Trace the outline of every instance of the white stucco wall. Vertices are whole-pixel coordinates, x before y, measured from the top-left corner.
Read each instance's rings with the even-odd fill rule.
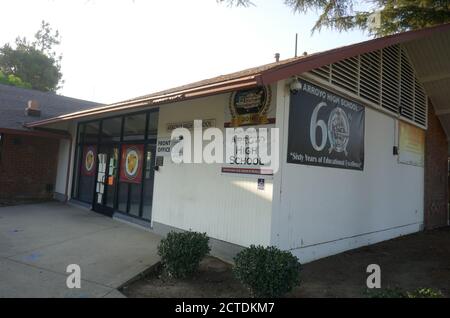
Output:
[[[66,190],[66,186],[67,174],[69,154],[70,143],[70,139],[61,139],[59,142],[58,160],[57,167],[57,172],[55,186],[55,191],[56,193],[64,195]]]
[[[281,151],[281,169],[275,177],[274,188],[271,243],[298,256],[301,262],[305,262],[338,253],[342,251],[373,243],[420,230],[423,222],[424,168],[400,164],[392,153],[395,142],[395,119],[366,106],[365,123],[365,164],[364,171],[358,171],[291,164],[286,163],[288,118],[289,112],[289,92],[284,82],[279,82],[278,87],[277,124],[283,136],[283,145]]]
[[[270,241],[270,229],[272,202],[272,180],[267,178],[265,190],[257,190],[257,176],[247,177],[221,174],[221,164],[182,164],[178,165],[170,162],[169,158],[165,158],[164,166],[155,175],[154,198],[152,221],[156,222],[185,230],[193,230],[207,233],[210,237],[244,246],[252,244],[260,244],[267,245]],[[223,129],[225,109],[229,102],[229,93],[221,95],[161,106],[159,116],[159,137],[169,137],[170,133],[166,130],[166,124],[172,122],[188,121],[196,119],[215,119],[217,127]]]
[[[71,134],[73,142],[69,139],[60,139],[59,144],[58,159],[55,186],[55,191],[58,195],[57,198],[62,198],[62,195],[66,195],[66,187],[67,179],[68,175],[67,170],[69,166],[69,154],[71,157],[71,166],[69,172],[69,178],[68,197],[70,197],[71,183],[71,179],[73,171],[73,163],[76,139],[76,123],[68,123],[61,127],[55,125],[50,128],[57,128],[63,130],[65,130]],[[69,150],[72,145],[72,151]]]

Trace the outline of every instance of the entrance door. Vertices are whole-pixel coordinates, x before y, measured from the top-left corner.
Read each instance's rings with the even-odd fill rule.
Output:
[[[93,207],[95,211],[109,216],[113,215],[115,206],[114,205],[118,179],[119,147],[116,145],[101,145],[98,154],[98,163],[94,202]]]

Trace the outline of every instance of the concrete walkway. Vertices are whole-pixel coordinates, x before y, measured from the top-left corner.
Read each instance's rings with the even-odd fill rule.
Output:
[[[93,212],[54,202],[42,204],[14,206],[0,208],[0,297],[124,297],[116,288],[159,261],[156,248],[161,238],[145,230],[113,220]],[[68,275],[66,271],[68,264],[78,264],[81,268],[81,289],[70,289],[65,285]]]

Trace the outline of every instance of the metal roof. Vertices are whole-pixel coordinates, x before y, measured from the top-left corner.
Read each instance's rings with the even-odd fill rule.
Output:
[[[421,40],[428,40],[438,44],[439,38],[450,35],[450,23],[428,28],[401,33],[346,46],[314,54],[289,59],[225,75],[220,76],[159,92],[112,104],[81,111],[27,124],[30,127],[41,126],[46,124],[86,117],[88,116],[148,106],[159,105],[176,101],[191,99],[227,92],[243,88],[269,84],[284,79],[351,57],[381,49],[396,44],[411,44]],[[445,49],[440,49],[434,53],[441,56],[435,61],[441,61],[445,60],[450,49],[449,44],[444,44]],[[439,101],[439,95],[426,91],[432,99],[435,106],[445,108],[445,104]],[[423,63],[428,63],[419,58],[414,61],[414,67],[418,68]],[[408,50],[412,56],[414,48]],[[450,106],[450,101],[446,105]]]

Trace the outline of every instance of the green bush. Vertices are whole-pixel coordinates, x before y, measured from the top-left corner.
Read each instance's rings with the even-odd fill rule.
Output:
[[[235,264],[233,271],[237,279],[247,287],[255,297],[280,297],[291,291],[293,287],[299,284],[300,264],[297,258],[289,252],[279,250],[275,247],[265,247],[253,245],[241,251],[235,258]]]
[[[368,297],[373,298],[439,298],[444,297],[440,291],[429,288],[420,288],[415,290],[411,292],[405,291],[397,287],[395,288],[391,288],[379,289],[369,290],[367,293]]]
[[[441,292],[440,291],[429,288],[420,288],[418,289],[417,289],[412,292],[407,292],[407,297],[410,298],[442,298],[443,296]]]
[[[205,233],[199,233],[190,231],[180,233],[174,232],[170,232],[165,239],[162,239],[158,247],[158,254],[161,258],[161,262],[164,269],[169,276],[177,278],[184,278],[193,274],[198,268],[200,261],[210,252],[209,239]]]

